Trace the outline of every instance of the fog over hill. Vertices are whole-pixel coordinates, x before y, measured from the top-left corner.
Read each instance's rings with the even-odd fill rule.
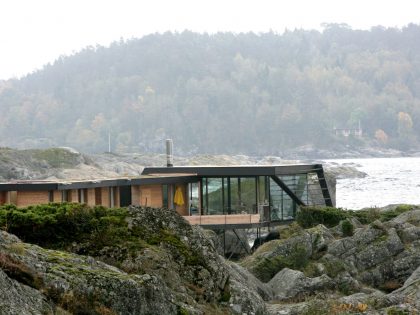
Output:
[[[298,146],[311,146],[327,149],[346,149],[378,147],[403,150],[418,149],[420,132],[420,26],[411,24],[402,29],[376,27],[368,31],[353,30],[345,25],[331,24],[323,32],[299,30],[283,33],[244,34],[222,33],[211,35],[188,32],[156,34],[126,41],[116,42],[109,47],[89,47],[74,55],[63,57],[39,71],[18,80],[0,81],[0,145],[20,148],[62,146],[70,146],[84,152],[103,152],[107,150],[109,134],[114,152],[161,152],[162,139],[173,138],[179,152],[185,155],[200,153],[222,154],[275,155],[283,156],[285,151]],[[363,130],[363,138],[336,136],[332,128],[359,128],[359,123]]]

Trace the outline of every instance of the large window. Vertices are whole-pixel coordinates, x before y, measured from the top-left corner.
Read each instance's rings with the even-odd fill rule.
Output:
[[[225,203],[224,198],[224,178],[203,178],[203,195],[204,213],[205,215],[218,214],[223,214],[225,209],[224,204]]]
[[[257,181],[256,177],[233,177],[229,178],[203,178],[202,184],[203,206],[204,209],[203,214],[248,214],[257,213],[258,206],[257,199]]]
[[[241,214],[248,214],[257,213],[257,190],[256,183],[257,181],[255,177],[239,177],[235,178],[231,177],[230,180],[231,206],[232,213]]]
[[[298,208],[296,203],[273,179],[268,176],[255,176],[253,177],[243,177],[203,178],[201,187],[203,211],[203,215],[222,214],[253,214],[260,213],[263,220],[268,220],[277,221],[294,219]],[[299,199],[306,203],[308,199],[308,187],[307,174],[299,175],[283,176],[279,177]]]

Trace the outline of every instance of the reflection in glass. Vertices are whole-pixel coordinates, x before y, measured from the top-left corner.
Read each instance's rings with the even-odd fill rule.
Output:
[[[223,194],[223,178],[208,178],[205,180],[206,184],[206,188],[203,192],[203,196],[205,204],[205,214],[223,214],[224,205]]]
[[[200,206],[199,193],[199,184],[197,183],[190,183],[189,186],[189,209],[190,215],[198,215],[199,213]]]
[[[244,178],[240,178],[241,186],[241,195],[240,193],[241,199],[241,203],[243,207],[243,211],[246,213],[250,214],[257,213],[257,202],[256,197],[257,199],[256,186],[256,178],[250,177],[246,177]]]

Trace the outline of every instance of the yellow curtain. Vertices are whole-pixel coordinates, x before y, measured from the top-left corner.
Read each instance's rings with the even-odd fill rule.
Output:
[[[183,195],[181,187],[177,187],[174,198],[174,203],[177,205],[181,206],[185,204]]]

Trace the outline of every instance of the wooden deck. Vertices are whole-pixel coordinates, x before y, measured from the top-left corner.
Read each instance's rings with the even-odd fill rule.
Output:
[[[186,216],[183,217],[192,225],[204,225],[202,226],[209,225],[245,225],[247,224],[252,225],[260,223],[260,214],[232,214],[228,215],[208,215]]]

